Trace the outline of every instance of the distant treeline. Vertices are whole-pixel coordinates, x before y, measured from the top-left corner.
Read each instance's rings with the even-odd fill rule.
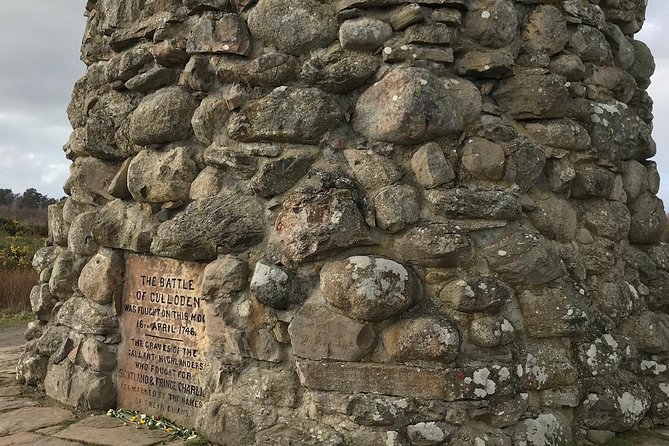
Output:
[[[30,188],[22,193],[14,193],[12,189],[0,189],[0,206],[6,206],[21,209],[35,209],[44,208],[51,204],[55,204],[58,200],[51,198],[39,192],[34,188]]]

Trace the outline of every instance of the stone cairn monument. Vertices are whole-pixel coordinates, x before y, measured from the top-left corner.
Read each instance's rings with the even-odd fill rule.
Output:
[[[75,87],[68,113],[74,132],[64,149],[73,166],[65,190],[69,197],[49,210],[50,243],[36,254],[34,266],[42,275],[30,298],[38,320],[29,326],[27,348],[17,368],[19,381],[43,387],[51,398],[84,409],[128,408],[162,416],[196,428],[213,442],[230,445],[485,446],[547,446],[602,444],[618,432],[665,423],[669,418],[669,249],[659,242],[665,223],[651,139],[652,102],[646,92],[655,65],[647,46],[632,37],[643,24],[646,0],[158,0],[89,0],[82,56],[89,69]]]

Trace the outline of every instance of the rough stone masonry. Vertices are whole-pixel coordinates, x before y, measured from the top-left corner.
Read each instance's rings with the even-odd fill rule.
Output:
[[[25,334],[29,342],[17,368],[20,382],[44,387],[51,398],[85,409],[114,408],[117,396],[144,410],[175,416],[217,443],[230,445],[483,446],[549,446],[602,444],[619,432],[667,423],[669,412],[669,247],[659,241],[666,223],[652,141],[652,101],[646,92],[655,64],[647,46],[633,37],[644,21],[646,0],[91,0],[86,6],[88,22],[81,51],[89,70],[76,85],[68,112],[74,131],[64,150],[72,165],[65,200],[49,209],[50,242],[33,259],[41,281],[30,297],[37,319]]]

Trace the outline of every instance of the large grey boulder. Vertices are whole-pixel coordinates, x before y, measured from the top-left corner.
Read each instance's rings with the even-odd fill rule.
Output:
[[[103,204],[107,202],[110,197],[107,191],[120,166],[119,162],[105,161],[92,157],[81,157],[76,159],[70,168],[70,175],[64,188],[73,199],[81,203],[90,204]]]
[[[328,263],[321,271],[321,291],[326,300],[333,306],[354,319],[366,321],[380,321],[401,313],[411,307],[417,300],[419,291],[417,282],[413,274],[402,265],[389,259],[379,257],[359,256],[354,256],[344,260]]]
[[[639,88],[647,88],[650,84],[650,79],[655,71],[656,65],[651,51],[645,43],[637,40],[631,42],[634,48],[635,59],[628,71],[636,80]]]
[[[518,295],[520,306],[525,322],[525,328],[530,336],[547,338],[577,335],[586,331],[592,319],[592,311],[584,290],[578,286],[565,280],[552,283],[544,289],[537,289],[524,291]]]
[[[591,62],[596,64],[605,65],[611,62],[613,57],[610,47],[603,33],[597,29],[590,26],[580,25],[575,28],[570,37],[568,47],[581,57],[583,62]]]
[[[52,294],[57,296],[61,300],[66,300],[71,296],[77,285],[77,278],[81,270],[87,261],[87,257],[78,256],[68,249],[59,254],[54,263],[51,275],[49,281],[49,289]]]
[[[528,213],[528,217],[535,227],[545,236],[551,239],[563,242],[569,242],[574,239],[578,226],[576,209],[566,200],[550,195],[535,197],[536,208]]]
[[[32,289],[30,295],[30,300],[32,312],[36,315],[37,319],[43,321],[49,321],[51,312],[57,302],[57,298],[51,294],[48,284],[42,284],[40,285],[35,285]]]
[[[337,39],[338,26],[336,18],[336,12],[331,3],[323,3],[310,0],[260,0],[255,8],[249,13],[248,24],[252,36],[262,41],[280,51],[290,54],[299,54],[306,53],[315,47],[324,47]]]
[[[515,38],[518,21],[515,9],[512,1],[506,0],[475,0],[470,6],[468,11],[464,18],[464,25],[465,33],[471,38],[481,44],[493,48],[500,48],[510,43]]]
[[[159,223],[152,214],[151,209],[139,203],[128,203],[121,200],[114,200],[101,208],[92,232],[95,240],[98,244],[105,247],[123,249],[138,252],[148,252],[153,237]]]
[[[533,119],[560,118],[567,115],[570,97],[566,84],[566,80],[561,76],[553,74],[543,75],[528,74],[524,75],[517,75],[502,82],[493,95],[502,109],[516,119]]]
[[[189,197],[191,185],[199,173],[199,169],[188,147],[177,146],[166,150],[159,150],[145,149],[132,159],[128,167],[127,178],[128,190],[136,201],[143,202],[161,203],[171,201],[186,201]]]
[[[159,226],[151,246],[152,254],[186,260],[212,260],[219,254],[242,252],[260,243],[264,237],[263,207],[258,200],[247,196],[225,193],[195,201],[173,219],[165,222]]]
[[[68,248],[77,255],[86,256],[91,256],[97,251],[98,246],[93,239],[92,234],[92,229],[97,219],[97,212],[89,211],[78,215],[71,224],[68,234]]]
[[[130,126],[129,130],[130,140],[135,144],[142,146],[167,143],[187,139],[193,134],[191,119],[199,103],[186,91],[177,87],[162,90],[146,97],[142,101],[130,116]]]
[[[247,55],[251,49],[251,41],[248,29],[245,22],[242,17],[236,14],[225,14],[217,16],[205,13],[194,21],[191,33],[187,42],[186,46],[188,53],[203,53],[226,54]]]
[[[528,446],[567,446],[572,444],[572,432],[570,423],[561,414],[545,413],[533,418],[525,420],[518,424],[514,430],[513,438],[516,444],[524,444]]]
[[[334,96],[315,88],[277,87],[272,93],[258,100],[250,102],[239,111],[230,117],[228,127],[228,135],[233,139],[244,142],[256,142],[263,141],[309,143],[317,142],[323,135],[327,131],[338,125],[341,119],[341,113],[339,105]]]
[[[618,160],[628,160],[633,159],[642,161],[655,155],[656,147],[651,134],[651,127],[647,124],[626,104],[616,101],[605,103],[591,102],[589,111],[590,119],[584,123],[592,139],[592,145],[596,148],[599,155],[605,159]]]
[[[629,234],[630,241],[634,243],[656,243],[662,238],[667,222],[663,201],[657,197],[649,193],[643,193],[636,199],[629,204],[629,208],[631,215],[631,220]]]
[[[415,144],[429,141],[436,138],[461,132],[474,116],[478,116],[481,105],[480,94],[474,85],[463,79],[446,80],[438,78],[427,70],[416,68],[399,68],[392,71],[381,80],[366,90],[360,97],[356,105],[353,121],[355,129],[370,139],[401,144]]]
[[[439,267],[451,267],[467,264],[473,257],[473,250],[470,239],[460,231],[449,225],[433,224],[425,225],[421,224],[404,232],[395,242],[394,246],[401,258],[417,265]]]
[[[566,21],[561,11],[554,6],[550,5],[541,5],[527,15],[523,28],[523,38],[525,47],[530,51],[544,52],[550,55],[560,52],[567,43],[569,36]]]
[[[498,278],[493,276],[483,276],[475,278],[454,280],[448,283],[441,291],[439,297],[439,302],[458,311],[466,313],[497,313],[511,298],[511,289],[508,285]]]
[[[337,93],[343,93],[361,86],[376,73],[380,65],[380,61],[373,55],[363,52],[349,51],[337,48],[324,54],[311,57],[302,65],[301,77],[307,84],[318,87],[324,90]]]
[[[411,158],[411,165],[417,180],[421,185],[427,188],[432,188],[451,183],[455,180],[456,176],[455,170],[451,162],[446,157],[441,147],[435,143],[428,143],[418,149]]]
[[[303,261],[315,258],[329,252],[344,248],[371,244],[369,230],[358,207],[355,202],[350,191],[341,189],[333,189],[323,192],[316,193],[302,192],[293,194],[284,201],[275,223],[275,227],[291,258],[296,261]]]
[[[521,231],[516,231],[510,235],[484,248],[484,254],[492,270],[497,272],[508,281],[514,283],[521,283],[537,285],[549,282],[558,278],[565,274],[564,266],[553,244],[540,235]]]
[[[78,286],[82,294],[89,299],[99,304],[108,304],[115,300],[120,302],[122,290],[124,267],[124,262],[122,254],[118,251],[107,249],[102,249],[84,266],[78,280]]]
[[[420,218],[420,210],[419,195],[416,189],[409,185],[404,184],[400,185],[393,185],[385,187],[377,192],[374,197],[375,210],[376,214],[376,223],[380,228],[392,233],[398,232],[413,224],[418,222]]]
[[[138,98],[130,94],[112,91],[101,96],[98,101],[94,102],[88,113],[85,129],[85,150],[89,155],[108,160],[119,160],[133,154],[117,143],[117,133],[129,116],[137,106]]]
[[[651,399],[649,394],[634,375],[627,371],[620,370],[615,374],[604,378],[599,376],[584,380],[584,386],[588,396],[577,411],[581,424],[592,429],[609,430],[616,432],[622,432],[630,429],[639,423],[650,408]]]
[[[292,297],[295,294],[292,285],[291,277],[287,271],[275,265],[258,262],[255,267],[249,287],[252,294],[262,305],[281,310],[286,310],[291,304]]]
[[[252,186],[254,191],[261,196],[267,198],[284,193],[300,180],[309,170],[314,160],[315,156],[311,153],[306,153],[292,152],[278,158],[274,158],[266,161],[259,167],[258,171],[252,179]]]
[[[379,48],[383,42],[391,36],[393,31],[390,25],[382,20],[366,17],[363,17],[343,22],[339,29],[339,39],[342,47],[347,49],[360,50],[375,50]]]
[[[364,188],[371,191],[393,184],[402,177],[402,170],[390,158],[376,153],[370,150],[344,149],[344,155],[357,180],[361,183]]]
[[[518,198],[510,193],[496,190],[475,190],[462,188],[444,190],[440,189],[430,190],[424,195],[429,208],[434,214],[445,218],[466,219],[483,219],[516,220],[522,216],[522,208]]]

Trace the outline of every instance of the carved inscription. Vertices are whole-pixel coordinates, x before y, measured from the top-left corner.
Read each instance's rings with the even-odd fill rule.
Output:
[[[131,254],[127,259],[122,314],[122,340],[119,353],[119,364],[117,372],[117,406],[165,417],[181,424],[193,426],[195,411],[201,407],[207,395],[199,383],[199,376],[205,367],[205,350],[207,346],[205,335],[205,312],[201,290],[204,265],[191,262],[181,262],[169,259]]]

